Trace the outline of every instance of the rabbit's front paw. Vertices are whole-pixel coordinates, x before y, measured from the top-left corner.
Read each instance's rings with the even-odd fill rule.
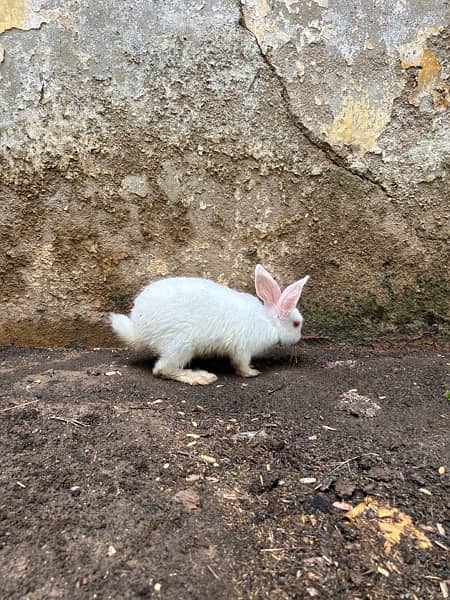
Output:
[[[250,377],[255,377],[261,374],[260,371],[249,366],[250,367],[241,368],[236,372],[243,377],[249,378]]]

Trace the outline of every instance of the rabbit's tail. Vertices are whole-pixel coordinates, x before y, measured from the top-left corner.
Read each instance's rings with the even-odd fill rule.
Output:
[[[142,340],[137,334],[133,323],[130,318],[124,315],[110,313],[110,320],[112,328],[121,341],[123,341],[128,347],[136,350],[140,350],[144,349],[145,345]]]

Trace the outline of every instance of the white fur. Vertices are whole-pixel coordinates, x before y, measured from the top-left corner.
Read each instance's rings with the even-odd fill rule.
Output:
[[[177,277],[159,280],[145,287],[136,298],[130,316],[111,314],[111,324],[118,337],[129,346],[138,350],[147,348],[159,355],[153,374],[193,384],[207,384],[216,380],[216,376],[205,371],[192,371],[183,368],[196,356],[224,355],[229,356],[238,373],[244,376],[253,376],[259,373],[250,367],[250,359],[278,343],[289,344],[295,343],[300,340],[302,317],[295,307],[281,320],[279,316],[279,310],[271,300],[263,304],[254,296],[234,290],[209,280],[198,278]],[[256,277],[270,276],[263,268],[259,267]],[[293,328],[292,321],[300,321],[300,326]],[[301,290],[307,278],[298,282]]]

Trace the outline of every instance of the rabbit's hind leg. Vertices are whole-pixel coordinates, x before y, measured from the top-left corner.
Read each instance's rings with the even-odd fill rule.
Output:
[[[170,351],[167,356],[163,354],[156,363],[153,369],[153,374],[158,377],[169,379],[193,385],[207,385],[217,381],[217,376],[204,370],[194,370],[182,368],[185,364],[189,363],[192,358],[192,353],[187,350],[179,352],[175,355]]]

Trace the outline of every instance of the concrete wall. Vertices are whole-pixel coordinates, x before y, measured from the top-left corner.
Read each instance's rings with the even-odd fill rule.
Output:
[[[147,281],[166,274],[199,274],[251,290],[253,265],[260,260],[284,283],[308,273],[312,276],[304,295],[305,333],[326,333],[338,340],[354,341],[387,334],[416,334],[430,329],[448,332],[450,199],[448,170],[450,144],[448,3],[436,0],[359,0],[355,2],[277,0],[64,0],[3,0],[0,6],[0,344],[87,344],[98,346],[113,342],[102,321],[105,311],[126,309],[131,296]]]

